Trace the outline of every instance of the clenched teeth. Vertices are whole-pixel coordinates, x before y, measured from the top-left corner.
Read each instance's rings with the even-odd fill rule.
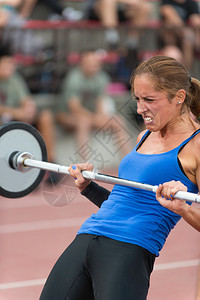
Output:
[[[148,117],[144,117],[144,120],[148,122],[152,121],[152,118]]]

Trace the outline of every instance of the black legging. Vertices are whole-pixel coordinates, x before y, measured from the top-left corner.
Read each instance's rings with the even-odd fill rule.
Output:
[[[153,268],[155,256],[146,250],[139,246],[117,241],[104,237],[92,235],[82,234],[77,236],[71,244],[61,256],[50,273],[41,295],[40,300],[125,300],[145,300],[146,298],[149,286],[149,278]]]

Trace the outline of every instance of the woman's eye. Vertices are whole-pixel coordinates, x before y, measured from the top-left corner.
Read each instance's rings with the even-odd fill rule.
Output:
[[[148,102],[153,102],[155,100],[147,98],[144,100]]]
[[[139,101],[139,98],[138,97],[134,97],[133,100]]]
[[[141,101],[148,102],[153,102],[154,100],[149,98],[145,98]],[[132,98],[137,101],[139,101],[141,100],[137,97]]]

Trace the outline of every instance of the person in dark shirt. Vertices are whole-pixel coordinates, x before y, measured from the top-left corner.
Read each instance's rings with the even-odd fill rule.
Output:
[[[197,34],[195,34],[194,29],[200,27],[200,14],[198,5],[196,1],[192,0],[162,0],[160,7],[160,14],[162,22],[167,29],[161,30],[160,39],[164,45],[169,44],[173,44],[180,48],[183,52],[184,63],[189,70],[192,68],[194,59],[194,51],[200,47],[198,36],[199,32],[197,30]]]

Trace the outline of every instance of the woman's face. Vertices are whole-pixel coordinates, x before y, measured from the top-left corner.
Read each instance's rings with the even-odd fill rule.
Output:
[[[135,76],[134,85],[134,90],[135,98],[137,102],[137,113],[143,117],[144,123],[147,129],[153,132],[161,130],[165,128],[169,125],[173,125],[176,121],[179,110],[176,97],[175,97],[169,101],[167,96],[167,92],[163,91],[157,91],[154,87],[152,82],[150,78],[147,74],[143,74]]]

